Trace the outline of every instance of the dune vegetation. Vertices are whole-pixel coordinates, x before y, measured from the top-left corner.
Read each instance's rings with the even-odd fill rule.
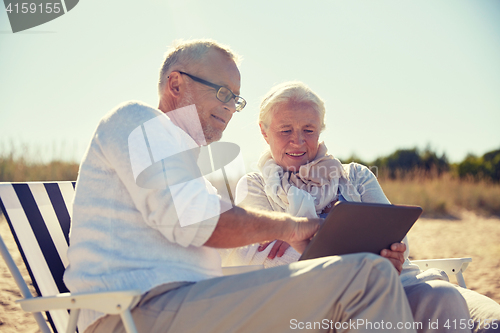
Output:
[[[496,150],[479,157],[469,155],[461,163],[449,164],[444,154],[440,156],[428,149],[421,151],[415,149],[400,149],[387,156],[378,158],[372,162],[363,161],[355,157],[343,160],[343,163],[355,161],[369,166],[378,178],[381,185],[390,201],[395,204],[403,204],[418,205],[424,208],[424,216],[431,217],[452,218],[458,216],[461,210],[472,211],[482,215],[495,215],[500,216],[500,150]],[[48,162],[42,162],[32,158],[27,154],[15,154],[11,151],[7,153],[0,151],[0,182],[76,180],[78,173],[78,163],[56,160]],[[213,185],[226,187],[224,182],[215,180]],[[232,184],[238,180],[231,180]]]

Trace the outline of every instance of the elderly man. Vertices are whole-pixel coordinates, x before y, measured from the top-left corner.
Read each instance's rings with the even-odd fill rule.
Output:
[[[72,292],[79,292],[139,289],[144,293],[132,313],[139,332],[282,332],[298,329],[368,332],[375,329],[415,332],[411,312],[396,271],[388,260],[378,256],[363,254],[304,261],[281,267],[231,276],[222,276],[220,258],[216,248],[230,248],[276,239],[285,240],[301,253],[318,227],[320,221],[294,217],[284,214],[245,210],[237,207],[228,208],[203,177],[197,182],[155,188],[156,181],[142,181],[140,173],[149,166],[134,153],[140,145],[130,139],[133,133],[145,133],[148,138],[160,136],[162,142],[148,141],[149,156],[153,162],[156,151],[184,152],[218,140],[235,112],[240,110],[247,104],[240,96],[240,76],[234,52],[208,39],[179,43],[167,54],[160,75],[159,90],[160,100],[158,109],[138,102],[130,102],[119,106],[104,117],[99,124],[81,164],[75,195],[70,245],[68,256],[70,264],[65,274],[65,283]],[[80,332],[124,332],[119,316],[83,310],[79,323]],[[176,166],[162,160],[156,163],[168,176]],[[145,165],[138,169],[136,163]]]

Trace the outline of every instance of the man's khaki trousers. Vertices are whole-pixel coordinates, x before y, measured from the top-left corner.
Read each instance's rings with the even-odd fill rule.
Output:
[[[364,253],[342,256],[337,256],[297,262],[289,265],[237,275],[214,278],[195,283],[171,283],[162,285],[151,290],[143,296],[132,312],[139,333],[154,332],[177,332],[181,333],[206,332],[273,332],[319,331],[330,332],[416,332],[410,307],[396,271],[389,261],[379,256]],[[125,332],[119,316],[109,315],[100,319],[85,331],[94,333]]]

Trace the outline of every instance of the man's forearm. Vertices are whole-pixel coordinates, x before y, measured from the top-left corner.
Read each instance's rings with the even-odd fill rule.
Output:
[[[229,248],[238,247],[265,241],[271,241],[277,239],[287,239],[292,232],[294,223],[289,215],[282,213],[252,210],[243,209],[238,207],[233,208],[221,214],[217,225],[211,236],[204,245],[219,248]]]

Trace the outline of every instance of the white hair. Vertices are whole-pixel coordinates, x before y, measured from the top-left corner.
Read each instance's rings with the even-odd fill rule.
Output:
[[[259,120],[259,124],[263,126],[266,131],[271,123],[271,118],[278,105],[283,104],[288,104],[300,106],[301,105],[306,105],[310,106],[317,111],[320,117],[321,127],[321,131],[325,128],[325,124],[324,120],[325,116],[325,108],[323,100],[308,87],[303,83],[299,81],[290,81],[274,86],[265,96],[260,105]]]
[[[186,67],[190,64],[198,63],[202,60],[204,55],[211,49],[215,49],[218,50],[224,54],[238,65],[241,58],[228,47],[210,39],[200,39],[198,40],[191,40],[187,41],[181,40],[175,40],[172,44],[169,50],[165,53],[165,58],[161,67],[158,85],[158,92],[161,99],[162,95],[170,73],[175,67]]]

